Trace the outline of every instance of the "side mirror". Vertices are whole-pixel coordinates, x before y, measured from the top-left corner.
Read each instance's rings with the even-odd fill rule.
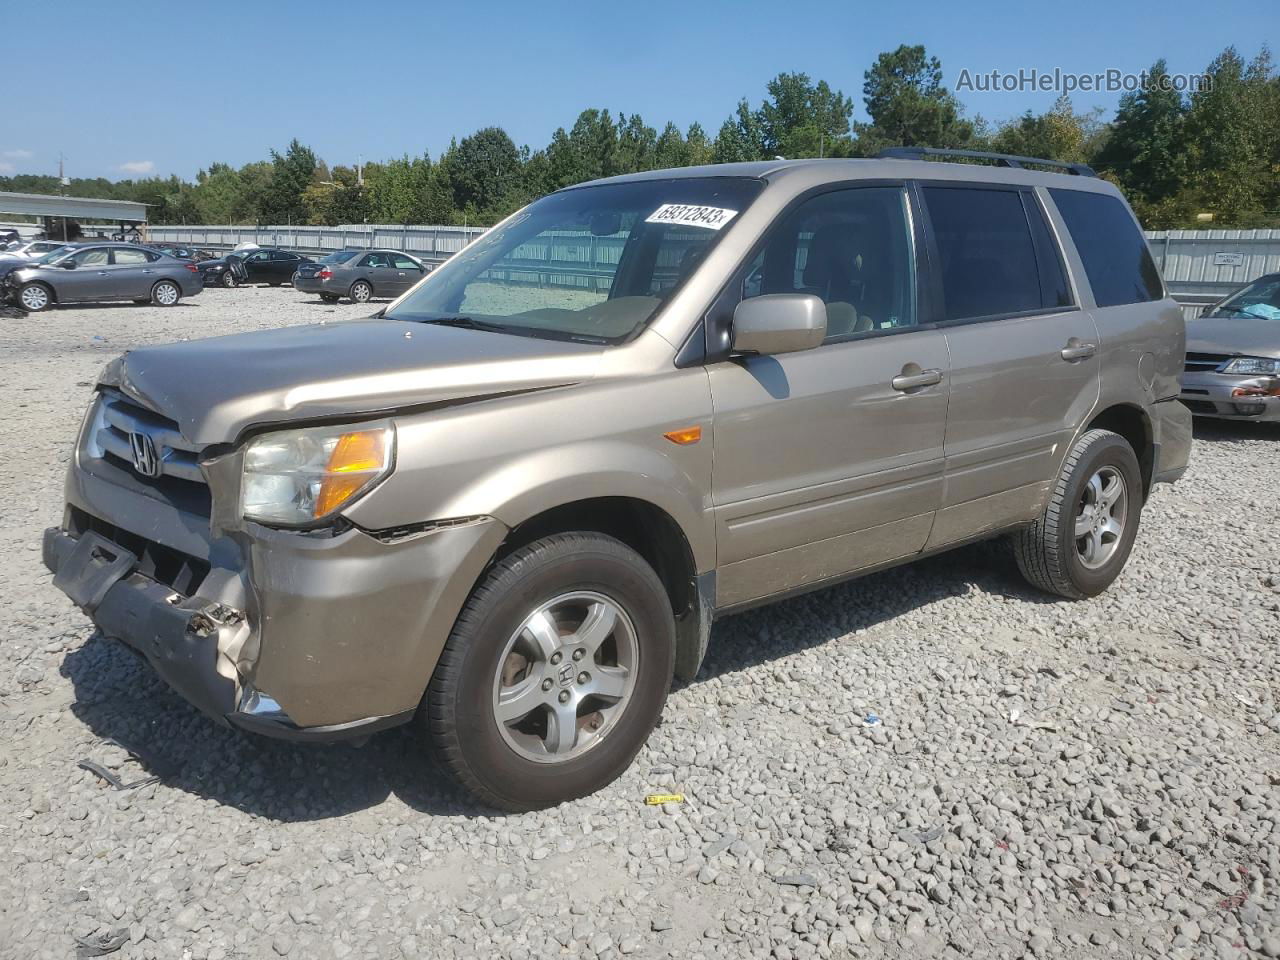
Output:
[[[743,300],[736,307],[733,319],[733,352],[738,353],[769,355],[806,350],[819,346],[827,335],[827,312],[825,303],[818,297],[810,294],[770,294]]]
[[[64,269],[74,269],[77,267],[77,263],[71,257],[58,262],[58,266]]]

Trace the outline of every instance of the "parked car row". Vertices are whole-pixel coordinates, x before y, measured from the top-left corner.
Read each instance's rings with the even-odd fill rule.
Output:
[[[16,261],[3,275],[0,284],[4,299],[13,301],[29,312],[40,312],[58,304],[95,301],[128,300],[168,307],[174,305],[183,297],[194,296],[203,290],[203,282],[195,263],[134,244],[106,242],[77,245],[63,245],[34,260]]]

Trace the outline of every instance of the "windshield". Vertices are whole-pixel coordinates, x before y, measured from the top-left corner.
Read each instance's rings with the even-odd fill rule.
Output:
[[[385,315],[393,319],[470,326],[524,335],[612,343],[623,341],[646,324],[695,269],[698,262],[757,196],[763,184],[754,179],[708,177],[642,181],[571,189],[541,199],[471,244],[434,272]]]
[[[41,256],[33,258],[32,264],[50,264],[75,251],[76,247],[67,245],[55,248]]]
[[[318,262],[324,264],[338,264],[343,263],[355,256],[360,251],[354,250],[344,250],[331,253],[320,259]]]
[[[1223,302],[1208,315],[1214,317],[1229,317],[1280,320],[1280,276],[1256,281]]]

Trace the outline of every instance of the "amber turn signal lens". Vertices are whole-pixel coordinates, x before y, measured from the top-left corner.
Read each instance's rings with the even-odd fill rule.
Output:
[[[702,429],[700,426],[694,426],[671,431],[664,434],[665,438],[679,445],[687,445],[696,443],[701,439]]]
[[[370,479],[385,468],[387,431],[380,429],[342,434],[330,455],[316,500],[315,516],[324,516],[336,509],[361,490]]]

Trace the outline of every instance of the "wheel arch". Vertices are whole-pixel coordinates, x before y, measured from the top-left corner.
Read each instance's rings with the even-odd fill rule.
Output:
[[[666,591],[677,626],[676,675],[688,681],[695,676],[705,653],[711,618],[711,597],[701,588],[693,547],[680,524],[671,514],[652,501],[634,496],[610,495],[574,500],[544,509],[515,524],[493,557],[490,565],[526,545],[547,536],[569,532],[594,532],[613,537],[635,551],[653,568]]]
[[[1146,411],[1137,405],[1129,403],[1118,403],[1097,412],[1081,431],[1081,436],[1093,429],[1104,429],[1116,433],[1127,441],[1132,448],[1138,460],[1142,479],[1144,499],[1150,492],[1155,462],[1152,424]]]

